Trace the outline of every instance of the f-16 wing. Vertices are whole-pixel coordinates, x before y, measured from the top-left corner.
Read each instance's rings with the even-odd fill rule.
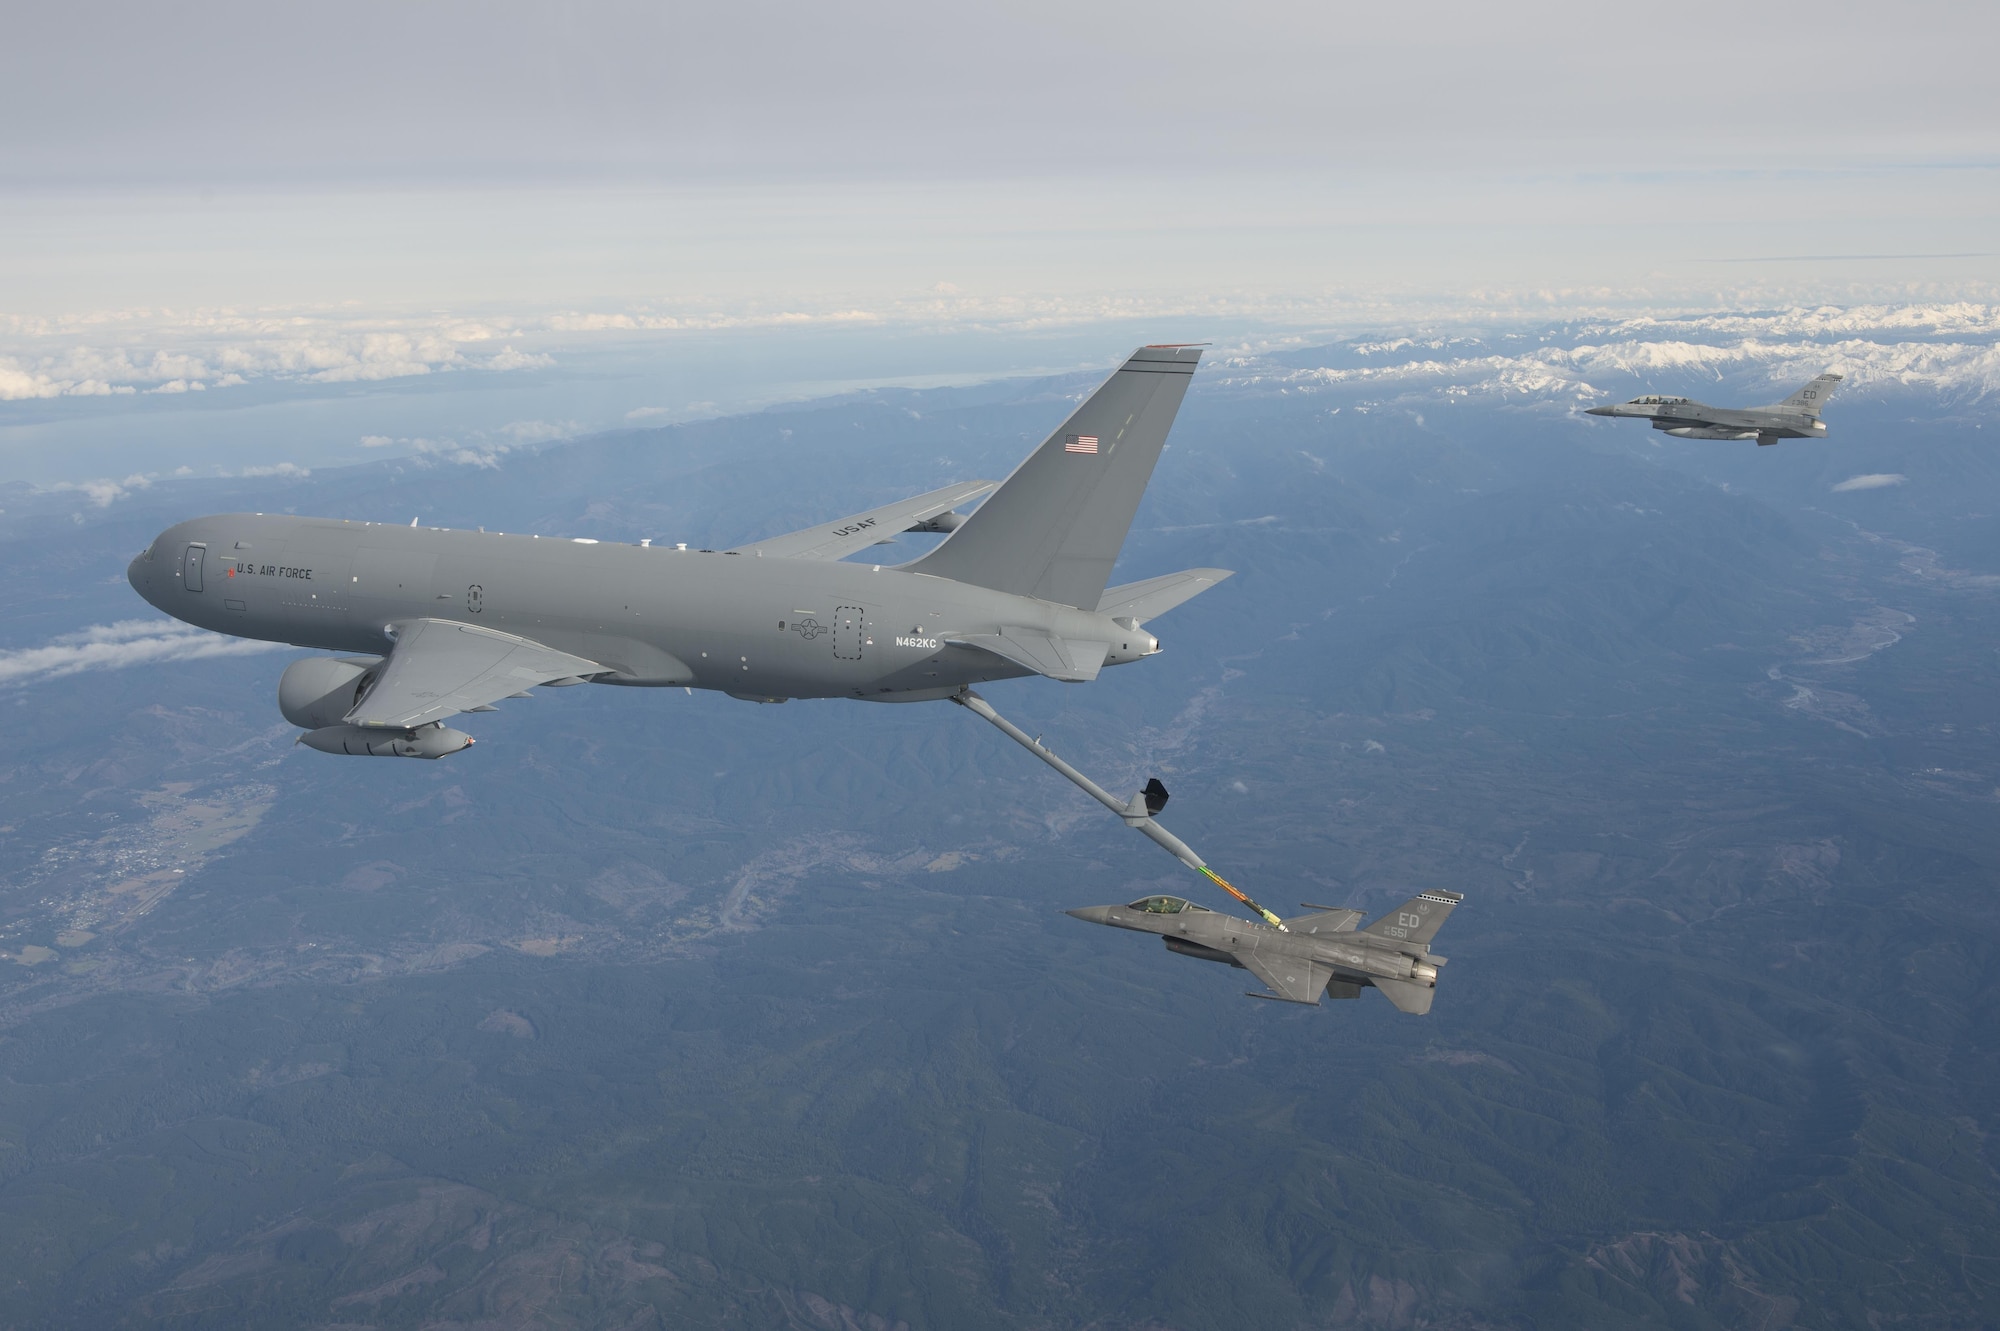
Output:
[[[1286,1001],[1317,1005],[1332,973],[1330,968],[1312,961],[1287,957],[1261,957],[1253,953],[1239,953],[1236,958],[1271,989],[1277,997]]]
[[[343,720],[354,726],[412,729],[461,712],[472,711],[533,686],[568,678],[576,680],[606,671],[605,666],[514,635],[446,620],[418,619],[399,624],[395,645],[375,680]]]
[[[875,544],[885,544],[901,532],[920,529],[949,513],[954,507],[996,488],[997,482],[971,480],[811,528],[736,547],[731,553],[802,559],[837,560]],[[938,523],[934,530],[950,530],[954,523]]]

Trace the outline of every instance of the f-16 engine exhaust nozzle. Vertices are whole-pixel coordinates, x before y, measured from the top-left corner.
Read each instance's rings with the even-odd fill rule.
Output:
[[[1433,965],[1420,962],[1412,962],[1410,977],[1413,981],[1432,984],[1436,983],[1438,976],[1437,968]]]
[[[469,747],[475,741],[464,732],[433,723],[410,731],[343,725],[328,726],[304,732],[296,741],[323,753],[359,756],[387,756],[407,758],[436,759]]]

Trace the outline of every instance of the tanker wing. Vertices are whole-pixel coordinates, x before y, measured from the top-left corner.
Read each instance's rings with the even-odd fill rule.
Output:
[[[345,724],[367,728],[413,729],[461,712],[472,711],[533,686],[567,679],[580,680],[606,671],[605,666],[514,635],[451,621],[418,618],[398,625],[395,646],[372,684],[342,720]]]

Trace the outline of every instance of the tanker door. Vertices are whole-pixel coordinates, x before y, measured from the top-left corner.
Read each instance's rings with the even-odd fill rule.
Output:
[[[852,606],[841,606],[836,608],[833,638],[833,654],[837,659],[850,660],[861,660],[864,639],[865,617],[863,608]]]
[[[192,543],[187,546],[184,557],[183,582],[186,590],[198,593],[203,591],[203,575],[206,547],[204,543]]]

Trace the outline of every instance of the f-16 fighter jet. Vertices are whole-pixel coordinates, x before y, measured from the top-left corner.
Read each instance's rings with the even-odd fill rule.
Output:
[[[1649,419],[1653,428],[1681,438],[1725,440],[1755,439],[1760,446],[1776,444],[1782,438],[1826,438],[1826,427],[1819,414],[1843,376],[1825,372],[1779,404],[1748,408],[1724,408],[1710,406],[1688,398],[1653,395],[1642,396],[1627,403],[1590,408],[1587,415]]]
[[[1161,650],[1144,624],[1231,575],[1226,569],[1193,569],[1107,589],[1107,580],[1201,355],[1192,346],[1149,346],[1138,350],[1000,485],[973,480],[809,529],[716,551],[261,514],[204,517],[169,528],[129,565],[129,582],[148,602],[178,619],[222,633],[338,653],[293,661],[278,683],[278,705],[308,747],[334,754],[437,758],[473,743],[445,720],[547,687],[585,683],[714,689],[754,703],[818,696],[894,702],[948,699],[977,682],[1036,674],[1074,684]],[[905,530],[949,533],[933,551],[898,567],[839,561]],[[991,490],[991,497],[967,516],[954,508]]]
[[[1067,914],[1094,923],[1162,935],[1169,951],[1248,969],[1272,991],[1248,996],[1317,1005],[1322,994],[1333,999],[1356,999],[1364,987],[1378,988],[1399,1010],[1417,1015],[1430,1011],[1439,969],[1448,959],[1429,953],[1429,942],[1463,896],[1455,892],[1425,890],[1366,927],[1357,929],[1363,911],[1309,906],[1315,913],[1285,920],[1283,929],[1213,911],[1176,896],[1151,896],[1126,904],[1071,909]]]

